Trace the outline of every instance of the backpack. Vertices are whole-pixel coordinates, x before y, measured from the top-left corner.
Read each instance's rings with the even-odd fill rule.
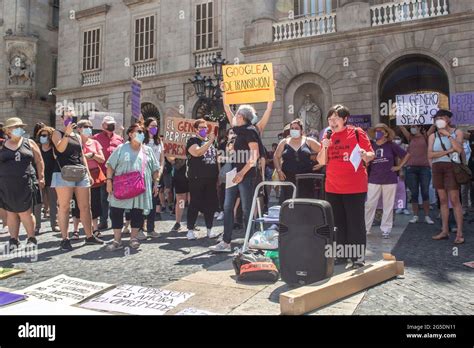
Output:
[[[249,281],[272,282],[276,282],[279,278],[279,272],[273,262],[254,262],[243,265],[240,270],[240,274],[238,277],[238,281]]]
[[[241,267],[244,265],[256,262],[272,262],[272,259],[264,256],[264,254],[260,252],[256,252],[248,251],[244,253],[239,253],[234,256],[232,262],[234,270],[237,276],[239,276],[241,271]]]

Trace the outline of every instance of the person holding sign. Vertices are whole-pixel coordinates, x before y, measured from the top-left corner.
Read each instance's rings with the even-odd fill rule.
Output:
[[[188,140],[186,147],[188,160],[187,165],[187,176],[189,180],[190,204],[188,208],[187,215],[188,240],[197,240],[194,230],[199,211],[203,212],[207,230],[207,236],[211,239],[217,238],[220,234],[212,231],[214,214],[217,210],[217,181],[218,175],[217,150],[214,146],[215,137],[214,133],[208,133],[209,128],[205,119],[199,119],[193,124],[197,134]]]
[[[364,217],[365,213],[364,209],[368,186],[368,176],[366,167],[375,157],[371,144],[367,135],[361,128],[357,128],[347,125],[350,114],[349,110],[343,105],[337,105],[328,110],[327,119],[330,127],[325,133],[322,142],[323,149],[318,153],[318,163],[326,166],[326,198],[332,206],[334,217],[338,231],[336,244],[343,246],[345,251],[347,246],[363,245],[364,249],[366,244],[366,229]],[[349,257],[353,268],[363,267],[365,255],[345,255],[343,259],[338,259],[335,263],[345,263]]]
[[[432,237],[435,240],[440,240],[449,239],[449,212],[448,199],[451,203],[454,211],[455,218],[457,225],[457,236],[454,242],[456,244],[464,244],[463,229],[463,214],[460,199],[460,188],[455,176],[453,163],[461,163],[460,157],[463,151],[463,132],[454,128],[450,122],[453,115],[449,110],[440,109],[436,114],[434,118],[437,131],[429,137],[428,144],[428,158],[432,160],[433,182],[433,186],[437,191],[440,202],[440,206],[442,223],[442,231],[437,235]]]
[[[367,233],[370,232],[375,216],[377,205],[381,195],[383,199],[383,213],[381,227],[383,238],[389,238],[393,225],[393,213],[398,182],[398,172],[402,169],[409,159],[410,155],[398,145],[393,142],[395,135],[394,131],[384,124],[379,124],[369,130],[369,136],[376,140],[371,142],[372,147],[375,153],[375,158],[370,164],[369,181],[367,199],[365,206],[365,220]],[[401,161],[399,165],[395,165],[397,157]]]

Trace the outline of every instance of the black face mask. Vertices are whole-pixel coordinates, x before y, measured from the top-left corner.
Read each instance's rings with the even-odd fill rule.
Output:
[[[115,124],[109,124],[106,128],[106,130],[110,132],[114,132],[116,127],[115,128]]]

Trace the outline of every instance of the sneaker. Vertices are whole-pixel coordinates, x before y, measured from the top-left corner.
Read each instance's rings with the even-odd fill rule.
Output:
[[[60,244],[60,249],[64,251],[72,251],[73,249],[69,239],[64,239],[66,240],[62,240]]]
[[[55,232],[60,232],[60,230],[59,226],[54,226],[53,228],[52,226],[52,231]]]
[[[20,248],[20,241],[19,243],[18,239],[12,238],[11,237],[8,243],[9,250],[12,251],[15,249]]]
[[[216,220],[218,221],[222,221],[224,218],[224,212],[219,212],[217,217]]]
[[[217,218],[219,214],[219,212],[215,212],[214,214],[214,218]]]
[[[0,234],[4,234],[9,233],[8,225],[7,227],[6,225],[1,228],[0,229]]]
[[[223,242],[223,234],[222,234],[218,237],[217,241],[218,243]]]
[[[390,239],[390,232],[383,232],[382,234],[382,238],[385,239]]]
[[[176,224],[172,227],[171,231],[174,232],[179,232],[181,229],[181,224],[179,223],[174,223]]]
[[[403,208],[403,214],[406,215],[411,215],[410,211],[409,210],[405,208],[404,210]]]
[[[212,231],[212,229],[207,229],[207,235],[209,239],[214,239],[220,236],[221,234],[221,233],[216,231]]]
[[[161,234],[155,231],[150,232],[146,233],[149,235],[147,236],[153,239],[161,237]]]
[[[403,214],[403,209],[399,208],[397,209],[396,209],[395,213],[398,214]]]
[[[425,219],[425,223],[431,225],[435,224],[434,223],[434,221],[430,218],[432,217],[426,216]]]
[[[190,240],[196,240],[197,238],[193,230],[189,230],[187,234],[187,239]]]
[[[27,246],[31,244],[33,245],[37,245],[38,243],[37,244],[37,239],[35,237],[31,237],[27,239]]]
[[[218,244],[214,246],[209,247],[210,250],[214,252],[221,253],[228,253],[232,252],[231,247],[231,245],[226,243],[223,241]]]
[[[125,227],[122,232],[122,235],[127,235],[131,234],[131,232],[129,228],[127,227]]]
[[[138,233],[137,238],[138,240],[142,241],[147,239],[147,237],[142,229],[140,229]]]
[[[138,240],[136,239],[131,239],[129,243],[130,248],[134,249],[138,249],[140,246],[140,244]]]
[[[85,240],[85,245],[103,245],[104,243],[104,241],[100,239],[93,235],[90,237],[86,237]]]
[[[111,244],[107,245],[106,250],[111,252],[116,251],[123,249],[123,244],[120,242],[113,241]]]
[[[416,216],[416,215],[411,218],[413,219],[410,219],[409,223],[413,224],[418,223],[419,219],[419,216]]]

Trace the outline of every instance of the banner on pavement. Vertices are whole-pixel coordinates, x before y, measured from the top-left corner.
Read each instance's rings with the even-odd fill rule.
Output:
[[[91,299],[90,299],[79,305],[81,308],[136,315],[163,315],[170,310],[192,297],[195,294],[159,289],[128,285],[122,285]]]
[[[396,123],[398,126],[417,125],[422,125],[433,124],[433,118],[439,109],[439,104],[440,98],[438,93],[435,92],[431,93],[423,93],[404,95],[396,95]]]
[[[450,108],[453,113],[453,123],[457,125],[474,125],[474,92],[466,92],[464,93],[456,93],[450,96]]]
[[[259,64],[231,65],[227,65],[223,67],[224,84],[225,94],[225,102],[228,104],[247,104],[263,102],[275,101],[275,91],[273,75],[273,67],[272,63],[261,63]]]
[[[186,159],[186,144],[189,139],[196,134],[196,130],[194,128],[195,119],[190,119],[171,117],[165,118],[164,143],[164,152],[165,156],[180,159]],[[217,136],[218,130],[218,123],[207,122],[208,128],[208,134],[213,133]]]
[[[57,276],[19,291],[15,293],[23,294],[35,299],[63,305],[71,305],[79,302],[106,289],[113,287],[113,285],[103,283],[87,281],[82,279],[69,277],[65,275],[59,275]]]

